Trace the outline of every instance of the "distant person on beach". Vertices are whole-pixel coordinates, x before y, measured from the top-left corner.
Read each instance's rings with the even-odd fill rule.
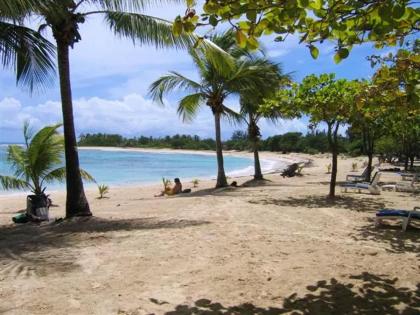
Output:
[[[175,185],[171,188],[168,187],[165,191],[163,191],[159,194],[155,195],[155,197],[160,197],[166,195],[174,195],[182,193],[182,184],[179,178],[175,178],[174,181]]]

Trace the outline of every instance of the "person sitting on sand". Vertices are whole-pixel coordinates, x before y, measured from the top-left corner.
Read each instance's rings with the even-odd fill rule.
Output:
[[[160,197],[165,195],[165,194],[169,196],[172,195],[174,195],[182,193],[182,184],[179,178],[175,178],[174,181],[175,185],[171,188],[167,187],[165,191],[163,191],[159,194],[155,195],[155,197]]]

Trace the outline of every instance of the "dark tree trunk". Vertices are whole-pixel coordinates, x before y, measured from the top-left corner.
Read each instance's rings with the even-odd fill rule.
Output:
[[[329,196],[329,198],[334,198],[335,196],[335,190],[337,173],[338,161],[338,155],[337,134],[339,125],[336,121],[335,126],[334,125],[334,123],[329,123],[328,126],[328,138],[331,154],[332,152],[332,167],[330,183]]]
[[[415,156],[413,155],[411,156],[410,157],[410,169],[413,170],[414,168],[414,164]]]
[[[67,195],[66,206],[66,217],[83,216],[91,216],[89,205],[85,195],[83,184],[80,172],[79,161],[76,137],[73,116],[73,109],[71,88],[69,60],[69,46],[65,41],[61,41],[57,38],[57,47],[58,65],[60,81],[60,87],[62,106],[64,132],[65,148],[66,174]]]
[[[367,168],[368,168],[366,177],[366,181],[370,182],[371,178],[372,170],[373,158],[373,154],[372,152],[368,152],[368,164]]]
[[[263,178],[260,162],[259,156],[258,145],[257,141],[254,141],[253,147],[254,157],[254,179],[257,180],[262,180]]]
[[[263,178],[260,162],[259,155],[259,143],[260,133],[259,128],[257,124],[257,120],[256,119],[252,113],[249,113],[248,137],[250,141],[253,153],[254,153],[254,179],[257,180],[262,180]]]
[[[405,157],[404,166],[404,170],[406,171],[408,170],[409,162],[409,157],[407,154]]]
[[[217,158],[218,172],[216,186],[216,188],[225,187],[228,185],[224,169],[223,151],[221,137],[221,126],[220,122],[221,118],[221,114],[215,111],[214,116],[215,121],[216,145],[216,152]]]
[[[373,160],[374,146],[374,142],[371,135],[368,130],[367,135],[367,146],[368,164],[368,169],[366,178],[368,182],[369,181],[371,180],[372,171],[373,167],[372,168]]]

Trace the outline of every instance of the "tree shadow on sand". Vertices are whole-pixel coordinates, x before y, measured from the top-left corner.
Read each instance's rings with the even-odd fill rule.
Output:
[[[420,308],[420,284],[414,291],[404,287],[398,287],[396,283],[398,279],[391,279],[384,275],[377,275],[365,272],[359,275],[350,276],[349,281],[341,282],[333,278],[328,281],[322,280],[313,285],[307,286],[307,290],[311,292],[302,297],[295,293],[285,299],[282,306],[260,307],[250,303],[246,303],[234,306],[225,306],[220,303],[205,299],[197,300],[192,307],[184,304],[176,306],[174,310],[164,313],[168,315],[217,315],[221,314],[234,315],[248,315],[257,314],[261,315],[290,314],[332,315],[339,314],[357,314],[361,315],[374,314],[399,314],[410,315],[419,314]]]
[[[303,184],[299,184],[301,185],[274,182],[268,179],[258,180],[251,179],[235,187],[229,186],[221,188],[212,188],[200,189],[187,194],[183,194],[177,195],[177,198],[199,197],[210,196],[218,196],[222,197],[227,196],[249,196],[253,192],[252,188],[260,189],[258,191],[262,191],[261,189],[265,187],[295,187],[297,188],[306,186]]]
[[[355,230],[350,236],[357,241],[372,241],[385,244],[387,245],[386,251],[394,253],[405,253],[409,252],[417,254],[420,258],[420,224],[412,220],[406,232],[402,231],[401,226],[401,220],[392,220],[394,224],[390,221],[383,225],[379,226],[375,226],[374,222],[374,218],[372,218],[369,223],[355,229]]]
[[[311,195],[313,196],[297,197],[289,197],[285,199],[266,198],[261,200],[252,200],[248,201],[249,203],[267,205],[272,205],[294,207],[317,208],[321,208],[334,207],[346,209],[354,211],[376,211],[381,208],[385,207],[385,203],[379,200],[376,200],[372,198],[363,198],[361,197],[357,198],[350,196],[338,196],[333,199],[327,197],[323,195]]]
[[[208,224],[211,223],[206,221],[182,220],[159,220],[155,218],[147,218],[116,220],[111,220],[94,217],[87,217],[83,218],[76,218],[59,222],[39,226],[33,224],[0,226],[0,268],[0,275],[12,272],[22,273],[17,269],[22,269],[28,267],[48,270],[49,272],[58,271],[66,271],[74,269],[75,259],[74,255],[78,255],[70,250],[61,253],[51,252],[50,249],[75,249],[93,246],[109,241],[113,235],[107,232],[165,229],[180,229]]]

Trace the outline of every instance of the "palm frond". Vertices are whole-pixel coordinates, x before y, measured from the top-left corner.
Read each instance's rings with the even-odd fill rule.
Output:
[[[28,28],[3,21],[0,21],[0,58],[2,66],[8,68],[14,68],[16,73],[17,83],[23,86],[29,87],[31,92],[37,86],[42,88],[51,84],[54,77],[55,71],[54,58],[55,60],[55,47],[38,33]]]
[[[192,121],[195,117],[197,114],[199,106],[204,102],[205,98],[205,96],[201,93],[194,93],[196,94],[191,94],[186,96],[180,100],[177,112],[181,116],[182,116],[183,121]]]
[[[16,177],[20,177],[24,175],[26,173],[27,169],[27,159],[26,152],[21,146],[17,145],[10,145],[8,146],[7,155],[7,160],[11,165],[15,172],[14,173]]]
[[[30,139],[32,138],[33,134],[33,130],[31,129],[29,120],[27,120],[24,122],[23,133],[26,147],[28,148],[29,146]]]
[[[7,190],[14,189],[22,190],[27,189],[32,189],[32,186],[26,181],[15,177],[7,176],[0,175],[0,183],[3,188],[3,189]]]
[[[6,0],[2,0],[1,2],[0,0],[0,10],[2,18],[6,18],[10,19],[21,18],[26,15],[33,9],[36,7],[37,1],[38,0],[16,0],[10,1]]]
[[[156,5],[162,5],[166,3],[168,4],[175,3],[175,4],[184,2],[181,0],[85,0],[85,2],[89,4],[96,5],[105,10],[116,11],[128,11],[132,12],[141,11]]]
[[[45,183],[50,183],[56,181],[58,181],[63,182],[66,178],[66,171],[65,167],[60,167],[50,171],[45,175],[43,177],[41,180],[41,186]]]
[[[201,51],[201,57],[205,62],[207,64],[207,68],[213,68],[213,71],[218,73],[220,75],[226,77],[235,69],[235,58],[227,51],[217,45],[210,40],[201,40],[199,46],[195,49]]]
[[[61,123],[56,125],[48,126],[43,128],[34,135],[27,150],[31,171],[33,176],[42,176],[52,168],[61,162],[62,154],[64,146],[64,141],[63,136],[59,135],[57,129],[61,127]]]
[[[238,124],[244,121],[244,117],[239,113],[224,105],[222,106],[223,110],[223,117],[227,119],[229,122],[230,123],[234,124]]]
[[[118,35],[132,39],[134,43],[145,44],[150,44],[154,45],[158,48],[164,48],[169,47],[185,49],[193,45],[196,40],[196,36],[185,34],[178,36],[174,36],[172,29],[172,23],[166,20],[143,14],[112,11],[105,11],[104,13],[106,21],[107,21],[111,29]]]
[[[152,83],[149,89],[149,93],[154,100],[159,102],[159,103],[163,104],[163,96],[168,93],[172,91],[177,89],[186,91],[197,92],[201,90],[201,85],[193,80],[190,79],[176,72],[170,72],[169,74],[161,77],[157,80]]]
[[[93,182],[96,183],[96,181],[93,176],[86,171],[82,169],[80,169],[80,171],[82,179],[83,179],[89,182]]]
[[[52,170],[42,178],[41,182],[41,186],[45,183],[50,183],[56,181],[64,181],[66,178],[66,168],[64,167],[60,167],[53,170]],[[90,175],[87,171],[83,170],[80,170],[81,175],[84,180],[91,182],[96,182],[92,175]]]

